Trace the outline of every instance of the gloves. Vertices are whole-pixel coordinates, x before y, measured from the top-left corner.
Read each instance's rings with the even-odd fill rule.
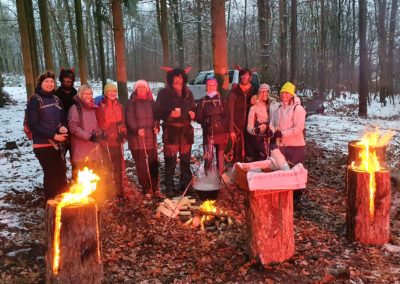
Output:
[[[92,142],[97,143],[99,143],[100,142],[102,138],[100,134],[98,134],[95,132],[93,132],[89,140]]]
[[[274,135],[272,131],[268,126],[268,128],[265,133],[266,138],[270,138],[274,136],[272,135]]]
[[[274,139],[279,139],[283,137],[282,132],[279,130],[275,131],[275,132],[273,136]]]

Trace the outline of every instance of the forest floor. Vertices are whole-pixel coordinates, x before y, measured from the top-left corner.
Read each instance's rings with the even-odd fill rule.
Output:
[[[287,261],[263,267],[250,261],[246,251],[246,222],[244,216],[244,192],[233,186],[228,189],[222,189],[217,203],[218,207],[228,212],[234,221],[233,225],[213,231],[204,231],[186,227],[180,219],[170,221],[166,216],[157,217],[155,211],[158,203],[145,201],[139,193],[133,193],[123,207],[110,202],[100,212],[100,221],[105,283],[400,283],[400,186],[398,180],[392,179],[391,237],[389,246],[363,245],[349,241],[346,237],[345,215],[346,211],[345,172],[347,155],[339,147],[323,147],[332,137],[321,135],[315,130],[315,121],[326,119],[320,115],[308,119],[306,159],[305,165],[309,172],[307,188],[300,203],[294,208],[295,254]],[[44,281],[46,242],[44,201],[41,187],[35,185],[28,191],[14,186],[0,194],[0,210],[2,217],[0,224],[0,283],[39,283]],[[17,141],[19,151],[0,150],[0,166],[3,172],[7,167],[3,160],[11,161],[14,169],[21,169],[32,163],[22,153],[31,146],[22,139]],[[394,172],[399,171],[400,145],[397,141],[387,151]],[[130,180],[134,182],[134,162],[127,160],[127,172]],[[28,169],[32,175],[41,175],[38,164]],[[6,182],[13,184],[24,178],[15,174]],[[342,115],[351,120],[344,110],[335,117]],[[399,119],[392,115],[391,119]]]

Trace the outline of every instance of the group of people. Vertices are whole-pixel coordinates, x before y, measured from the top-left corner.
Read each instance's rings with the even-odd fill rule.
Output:
[[[266,84],[262,84],[257,91],[251,84],[251,70],[244,68],[239,71],[240,82],[232,88],[227,98],[222,97],[218,91],[218,81],[214,78],[207,79],[205,96],[196,103],[192,94],[187,85],[188,77],[184,69],[176,68],[167,71],[167,85],[159,91],[156,102],[147,82],[143,80],[136,81],[131,95],[125,108],[118,102],[118,91],[115,83],[109,83],[104,86],[104,95],[98,100],[93,100],[93,89],[88,85],[81,85],[77,91],[74,88],[75,75],[72,69],[62,70],[59,77],[61,85],[56,91],[55,73],[48,71],[39,76],[34,94],[29,101],[27,109],[28,122],[33,134],[33,150],[44,172],[44,192],[47,200],[65,191],[67,186],[65,155],[66,151],[70,151],[73,181],[76,177],[77,171],[87,166],[100,173],[103,181],[96,195],[99,200],[114,198],[124,200],[123,180],[125,173],[125,165],[123,155],[123,143],[127,140],[135,163],[138,179],[144,194],[150,194],[160,198],[158,166],[157,136],[161,126],[165,166],[164,173],[165,194],[169,197],[181,194],[191,185],[192,175],[190,166],[192,146],[194,142],[194,131],[191,121],[200,123],[203,130],[204,167],[206,173],[213,170],[221,175],[225,169],[225,159],[231,163],[262,160],[267,158],[271,149],[278,146],[290,164],[296,164],[304,160],[305,142],[303,132],[305,120],[305,110],[296,100],[294,84],[286,82],[280,92],[280,103],[271,104],[269,98],[270,87]],[[174,180],[178,153],[180,169],[180,183],[176,188]]]

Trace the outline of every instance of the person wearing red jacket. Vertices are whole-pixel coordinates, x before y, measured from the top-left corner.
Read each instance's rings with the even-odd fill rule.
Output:
[[[124,198],[123,183],[122,181],[123,145],[126,135],[126,130],[123,106],[118,102],[117,97],[118,94],[117,87],[114,83],[107,83],[104,88],[104,100],[101,102],[97,111],[97,115],[100,128],[103,130],[104,135],[102,143],[104,161],[106,162],[110,178],[113,180],[114,184],[112,195],[116,195],[121,202]]]

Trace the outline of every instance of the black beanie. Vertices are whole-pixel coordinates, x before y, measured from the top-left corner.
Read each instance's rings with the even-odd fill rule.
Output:
[[[70,68],[66,69],[62,68],[60,72],[59,79],[59,80],[62,84],[64,78],[68,78],[72,80],[74,83],[75,81],[75,77],[74,68]]]

